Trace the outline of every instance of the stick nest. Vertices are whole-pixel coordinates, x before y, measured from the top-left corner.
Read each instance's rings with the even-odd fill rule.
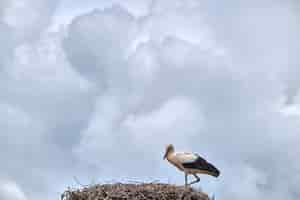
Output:
[[[82,188],[82,189],[73,190],[69,189],[62,194],[61,199],[64,200],[209,200],[209,197],[204,193],[191,188],[186,188],[182,186],[177,186],[168,184],[156,183],[127,184],[119,183],[113,184],[100,184],[92,186]]]

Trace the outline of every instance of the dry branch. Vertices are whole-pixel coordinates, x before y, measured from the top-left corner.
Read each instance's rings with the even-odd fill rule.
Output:
[[[205,193],[195,190],[191,188],[185,188],[181,186],[170,185],[170,184],[155,183],[147,183],[131,184],[133,183],[125,184],[121,183],[109,184],[102,184],[87,187],[83,187],[82,189],[73,190],[69,188],[69,189],[62,194],[62,200],[209,200],[209,197]]]

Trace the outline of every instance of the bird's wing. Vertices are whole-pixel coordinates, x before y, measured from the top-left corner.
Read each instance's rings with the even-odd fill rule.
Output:
[[[186,168],[197,169],[201,170],[206,171],[211,175],[217,177],[220,175],[220,171],[213,165],[205,160],[205,159],[201,157],[197,154],[193,154],[196,158],[195,160],[191,161],[187,161],[182,163],[183,167]]]
[[[197,154],[185,152],[177,152],[176,151],[175,156],[181,164],[182,163],[186,163],[195,162],[198,158],[199,156]]]

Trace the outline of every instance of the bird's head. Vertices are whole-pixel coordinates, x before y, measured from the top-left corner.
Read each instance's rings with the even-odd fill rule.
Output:
[[[171,144],[170,144],[166,146],[166,149],[163,159],[166,159],[167,155],[172,152],[174,152],[174,146]]]

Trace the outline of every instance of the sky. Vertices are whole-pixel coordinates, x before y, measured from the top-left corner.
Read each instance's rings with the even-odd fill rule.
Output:
[[[0,156],[1,160],[0,181],[0,200],[48,200],[59,199],[61,193],[69,187],[79,188],[78,180],[81,184],[159,180],[166,183],[184,184],[184,175],[162,159],[166,144],[173,143],[176,150],[196,152],[220,169],[222,175],[217,178],[202,175],[197,187],[218,199],[247,200],[259,199],[276,200],[299,200],[300,170],[300,134],[300,59],[298,55],[300,48],[300,3],[295,0],[254,0],[250,1],[186,0],[91,0],[84,1],[57,0],[0,0]]]

